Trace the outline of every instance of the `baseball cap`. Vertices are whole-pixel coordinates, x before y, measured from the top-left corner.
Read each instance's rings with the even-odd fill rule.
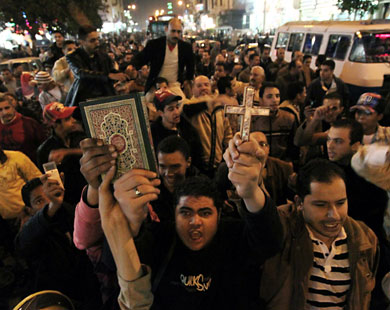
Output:
[[[177,101],[182,99],[182,97],[174,94],[169,91],[165,90],[159,90],[155,92],[154,103],[158,111],[159,110],[163,110],[166,105],[172,103],[173,101]]]
[[[51,124],[52,124],[59,119],[64,119],[69,117],[73,114],[74,110],[78,107],[66,107],[61,103],[57,102],[53,102],[45,106],[43,113],[43,118],[46,123]]]
[[[380,104],[382,98],[380,94],[374,93],[363,93],[359,98],[356,105],[352,106],[349,111],[362,110],[360,111],[370,112],[372,113],[376,111],[376,107]]]
[[[46,84],[52,82],[53,80],[53,79],[48,72],[44,71],[39,71],[35,76],[35,81],[37,81],[38,85]]]

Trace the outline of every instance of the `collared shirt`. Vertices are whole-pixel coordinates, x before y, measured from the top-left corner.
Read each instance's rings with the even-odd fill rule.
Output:
[[[351,280],[347,236],[343,227],[339,234],[332,244],[330,248],[322,241],[316,238],[308,225],[306,226],[313,244],[313,252],[314,256],[313,265],[311,269],[308,285],[307,299],[305,309],[315,310],[316,309],[333,309],[331,310],[343,309],[347,303],[347,295],[351,285]]]

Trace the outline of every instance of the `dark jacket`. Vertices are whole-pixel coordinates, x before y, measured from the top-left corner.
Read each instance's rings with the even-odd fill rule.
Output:
[[[322,105],[322,102],[326,92],[322,87],[320,78],[316,78],[316,79],[312,81],[307,90],[307,95],[305,101],[305,106],[309,105],[312,101],[314,102],[316,106],[318,106]],[[336,77],[334,77],[335,82],[337,87],[337,92],[343,99],[344,110],[348,110],[349,104],[349,90],[345,83],[340,79]]]
[[[210,244],[198,251],[192,251],[185,246],[178,237],[173,224],[167,222],[155,223],[151,226],[143,227],[135,241],[141,262],[150,265],[154,273],[151,280],[155,287],[153,309],[204,309],[252,309],[256,293],[258,293],[259,267],[266,259],[279,251],[282,231],[279,218],[273,203],[270,199],[266,199],[266,204],[260,212],[252,214],[243,209],[243,220],[228,220],[222,219],[218,224],[218,230]],[[161,279],[157,285],[156,276],[162,271]]]
[[[166,36],[154,40],[150,40],[142,51],[134,57],[131,63],[139,70],[144,65],[150,65],[150,71],[145,87],[145,91],[147,93],[154,83],[156,78],[158,77],[164,62],[166,46]],[[186,80],[192,80],[194,76],[194,56],[191,45],[183,41],[179,40],[178,45],[178,56],[179,64],[177,81],[182,83]]]
[[[265,262],[260,286],[261,296],[267,302],[267,309],[284,310],[299,310],[304,309],[308,290],[309,277],[314,258],[312,241],[306,228],[302,213],[292,206],[279,207],[281,218],[285,233],[285,238],[283,250],[272,258]],[[371,293],[375,284],[375,274],[378,264],[378,247],[376,235],[364,224],[347,217],[344,226],[347,237],[351,280],[351,284],[347,299],[347,305],[344,309],[357,310],[369,310]]]
[[[77,250],[72,241],[73,230],[74,208],[64,203],[62,206],[52,218],[47,216],[47,206],[36,213],[22,228],[15,240],[16,246],[28,263],[34,273],[32,288],[34,292],[47,289],[58,290],[65,294],[72,299],[80,302],[83,306],[77,309],[97,309],[100,303],[99,289],[96,277],[93,273],[92,265],[84,251]]]
[[[157,156],[157,147],[160,142],[165,138],[172,135],[177,135],[184,139],[187,143],[190,149],[190,155],[192,160],[192,164],[198,168],[198,169],[202,169],[203,165],[202,158],[202,147],[199,135],[197,131],[187,119],[184,115],[181,115],[181,119],[179,124],[177,125],[178,130],[170,130],[165,128],[162,123],[162,119],[158,118],[155,122],[151,124],[151,130],[154,147]]]
[[[112,61],[107,54],[98,52],[97,51],[92,59],[89,56],[81,46],[73,52],[67,55],[66,59],[74,76],[74,81],[70,89],[67,97],[65,103],[66,106],[78,106],[80,102],[84,101],[87,99],[115,95],[115,91],[113,85],[113,81],[109,79],[108,74],[115,72],[112,65]]]

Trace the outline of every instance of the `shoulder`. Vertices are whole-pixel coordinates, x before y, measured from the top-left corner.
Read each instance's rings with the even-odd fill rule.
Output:
[[[355,242],[357,242],[361,245],[373,246],[377,244],[377,238],[374,232],[364,223],[360,221],[355,220],[352,218],[348,216],[344,224],[344,227],[349,238]]]
[[[293,169],[289,163],[280,159],[273,157],[269,156],[267,160],[267,164],[271,163],[272,165],[276,166],[289,173],[290,174],[294,173],[293,172]]]
[[[278,118],[281,119],[292,122],[296,121],[295,120],[295,118],[293,114],[289,112],[282,109],[279,109],[278,112]]]

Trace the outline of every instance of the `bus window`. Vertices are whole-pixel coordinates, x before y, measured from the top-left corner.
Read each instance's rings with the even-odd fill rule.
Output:
[[[307,33],[306,36],[303,49],[303,53],[306,54],[314,55],[318,55],[321,44],[322,43],[323,35],[319,34],[315,34]]]
[[[371,63],[390,62],[390,33],[365,33],[359,34],[355,36],[353,46],[350,55],[349,60],[353,62]]]
[[[278,35],[276,44],[275,48],[286,48],[289,36],[289,33],[285,33],[281,32]]]
[[[301,50],[301,45],[303,40],[304,34],[302,33],[292,33],[290,37],[290,38],[287,51],[292,51]]]
[[[330,35],[329,38],[328,44],[326,50],[326,54],[325,52],[326,57],[332,58],[340,60],[344,60],[349,47],[351,42],[351,36],[343,35]]]

